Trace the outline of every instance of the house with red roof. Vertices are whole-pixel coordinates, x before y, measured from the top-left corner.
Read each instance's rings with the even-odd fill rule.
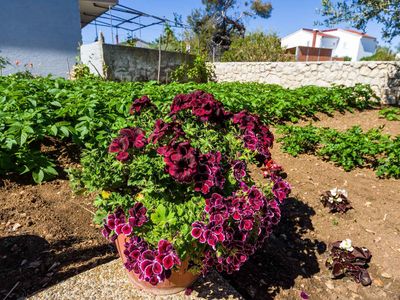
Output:
[[[303,28],[282,38],[281,43],[283,47],[288,48],[306,47],[326,49],[332,49],[332,57],[350,57],[352,61],[358,61],[364,57],[373,55],[375,53],[377,46],[377,39],[374,37],[364,33],[349,29],[339,29],[341,28],[323,30]]]

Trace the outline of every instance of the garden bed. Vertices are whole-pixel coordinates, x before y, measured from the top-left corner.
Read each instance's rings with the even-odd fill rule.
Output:
[[[357,169],[347,172],[314,156],[304,155],[295,158],[281,152],[277,142],[272,152],[274,159],[283,165],[294,190],[283,208],[282,220],[271,238],[273,242],[266,246],[250,259],[238,273],[226,277],[235,288],[247,298],[266,299],[268,295],[277,299],[298,299],[302,290],[310,295],[310,299],[360,299],[395,298],[399,290],[400,248],[400,187],[399,180],[389,179],[377,179],[372,169]],[[73,195],[67,180],[57,180],[39,185],[31,185],[2,179],[0,190],[0,296],[4,296],[18,282],[12,297],[27,296],[56,282],[116,257],[115,252],[92,224],[92,197]],[[364,246],[371,250],[373,257],[369,270],[374,283],[369,287],[362,287],[349,279],[331,280],[329,272],[324,265],[327,254],[325,250],[329,243],[350,237],[356,245]],[[395,135],[400,122],[390,122],[379,118],[378,109],[350,114],[335,114],[335,118],[320,116],[321,121],[314,124],[340,129],[345,129],[358,124],[368,129],[384,123],[386,132]],[[319,201],[319,194],[336,186],[347,189],[353,209],[343,215],[330,215]]]

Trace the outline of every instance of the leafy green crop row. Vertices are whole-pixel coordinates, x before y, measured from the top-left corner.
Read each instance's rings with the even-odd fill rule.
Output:
[[[348,130],[343,132],[328,128],[320,128],[309,125],[304,127],[298,126],[280,126],[279,133],[284,134],[279,139],[282,144],[283,151],[295,156],[304,153],[315,154],[323,158],[343,167],[347,172],[357,167],[370,167],[376,170],[376,174],[380,177],[389,177],[400,178],[400,135],[393,139],[388,135],[382,133],[380,128],[363,132],[359,126],[355,126]]]
[[[46,78],[30,78],[15,76],[0,77],[0,175],[10,172],[31,173],[36,183],[57,176],[56,163],[40,150],[48,138],[76,143],[82,149],[92,149],[103,148],[110,140],[110,135],[118,129],[126,126],[132,99],[147,94],[161,110],[165,110],[170,104],[174,96],[179,93],[185,93],[198,89],[213,93],[228,109],[236,111],[244,109],[260,114],[264,120],[270,123],[289,121],[296,121],[300,118],[313,116],[318,112],[330,113],[335,110],[363,109],[374,104],[374,96],[369,86],[358,85],[353,88],[348,88],[337,86],[329,88],[311,86],[290,90],[279,86],[253,83],[218,83],[194,84],[196,83],[160,85],[154,82],[140,83],[123,83],[109,82],[93,79],[85,79],[74,81]]]
[[[379,115],[386,119],[390,121],[400,121],[400,107],[388,107],[379,111]]]

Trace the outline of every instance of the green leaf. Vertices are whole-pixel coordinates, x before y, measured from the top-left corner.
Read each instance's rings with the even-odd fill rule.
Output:
[[[54,126],[51,126],[50,130],[51,132],[54,136],[57,136],[58,130],[57,126],[56,125],[52,125]]]
[[[21,132],[20,141],[20,145],[21,147],[24,143],[25,144],[26,141],[28,137],[28,134],[24,131]]]
[[[40,170],[38,172],[34,171],[32,172],[32,176],[34,181],[39,184],[43,181],[45,173],[44,175],[44,173],[42,169],[38,169]]]
[[[63,126],[62,127],[61,125],[60,130],[64,135],[66,137],[70,136],[69,135],[69,131],[67,127]]]

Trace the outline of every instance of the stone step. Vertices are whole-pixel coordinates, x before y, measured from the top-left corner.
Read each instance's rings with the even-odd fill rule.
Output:
[[[31,300],[66,300],[74,299],[78,300],[89,299],[97,300],[122,299],[126,300],[147,299],[157,300],[178,299],[230,299],[234,300],[243,298],[235,289],[216,272],[211,272],[204,278],[201,276],[193,285],[193,291],[190,296],[186,296],[184,291],[177,294],[166,296],[155,296],[147,293],[132,286],[128,279],[127,275],[121,261],[118,259],[96,267],[88,271],[79,274],[44,290],[30,297]]]

